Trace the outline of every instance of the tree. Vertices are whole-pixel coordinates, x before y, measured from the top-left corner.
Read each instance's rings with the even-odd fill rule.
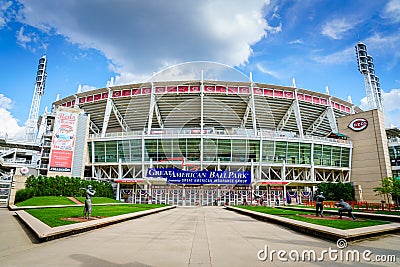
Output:
[[[394,199],[397,207],[398,206],[400,205],[400,177],[393,177],[393,189],[392,196]]]
[[[318,191],[320,192],[324,192],[324,194],[327,200],[333,200],[338,201],[339,199],[343,199],[347,201],[351,201],[355,199],[355,196],[354,189],[351,183],[344,183],[340,182],[336,183],[329,182],[327,183],[322,183],[318,184]]]
[[[373,189],[374,192],[376,192],[376,195],[383,196],[384,196],[388,204],[389,202],[389,196],[391,196],[393,201],[395,202],[397,206],[399,205],[400,189],[400,180],[396,177],[387,177],[382,179],[382,185]]]

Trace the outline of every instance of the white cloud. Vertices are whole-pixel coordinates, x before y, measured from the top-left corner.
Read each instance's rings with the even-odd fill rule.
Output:
[[[261,72],[277,79],[281,79],[282,75],[276,71],[268,69],[268,68],[263,65],[259,63],[257,64],[256,65],[257,69]]]
[[[329,37],[329,38],[337,40],[342,39],[347,32],[355,27],[358,23],[356,22],[351,22],[345,19],[346,18],[342,18],[340,19],[333,19],[333,20],[326,23],[322,28],[322,34]]]
[[[390,0],[386,5],[383,11],[383,13],[382,17],[392,20],[395,24],[396,23],[400,22],[400,1],[398,0]]]
[[[7,13],[9,8],[11,7],[12,3],[11,1],[6,1],[0,0],[0,29],[1,29],[6,26],[8,19]]]
[[[10,99],[6,97],[2,94],[0,94],[0,108],[5,109],[10,109],[12,105],[11,106],[12,102],[11,99]]]
[[[400,107],[398,103],[400,103],[400,89],[392,89],[391,91],[387,92],[383,92],[383,104],[385,116],[385,123],[386,127],[392,127],[393,125],[397,127],[400,127]],[[364,110],[368,110],[368,102],[366,97],[365,97],[361,99],[361,101],[360,108]]]
[[[276,34],[282,31],[282,23],[281,23],[277,26],[273,27],[275,26],[270,26],[267,22],[266,31],[271,34]]]
[[[17,31],[16,36],[17,44],[24,48],[24,49],[28,49],[31,51],[35,52],[37,47],[39,48],[46,49],[47,45],[47,44],[42,43],[39,37],[36,33],[27,31],[28,30],[24,27],[19,27],[21,28]]]
[[[295,39],[297,40],[293,40],[288,43],[289,45],[300,44],[304,44],[304,41],[300,39]]]
[[[384,92],[383,97],[383,102],[385,111],[389,111],[388,112],[397,110],[400,111],[400,104],[399,106],[400,100],[400,89],[392,89],[389,93]]]
[[[337,64],[354,61],[355,54],[354,50],[353,46],[326,56],[319,56],[313,57],[313,60],[319,63],[336,64]]]
[[[17,43],[23,47],[26,48],[26,44],[30,42],[32,42],[34,35],[30,34],[24,34],[25,29],[23,28],[25,27],[21,27],[17,33],[16,37],[17,39]]]
[[[119,73],[115,81],[122,81],[133,82],[127,78],[141,78],[172,64],[195,60],[217,61],[225,64],[237,66],[245,63],[252,54],[251,46],[263,38],[267,32],[272,34],[280,32],[282,28],[281,24],[275,27],[269,25],[263,17],[263,8],[269,1],[212,0],[202,1],[181,1],[177,0],[163,1],[109,1],[87,0],[83,1],[21,0],[24,5],[20,12],[21,21],[48,32],[55,32],[64,36],[70,41],[83,47],[99,49],[109,59],[113,62],[115,70]]]
[[[12,116],[8,109],[10,109],[12,105],[12,100],[6,97],[2,94],[0,94],[0,123],[1,121],[0,128],[0,132],[5,133],[7,133],[10,138],[23,138],[25,134],[25,127],[20,127],[18,124],[18,120]]]
[[[389,35],[383,35],[379,33],[376,33],[370,37],[365,40],[365,42],[367,45],[368,53],[372,55],[373,57],[377,56],[381,56],[384,63],[386,65],[387,69],[391,69],[395,67],[399,63],[400,57],[400,50],[398,49],[398,45],[400,42],[400,30]]]
[[[365,39],[364,43],[367,44],[368,53],[372,55],[373,57],[377,56],[381,56],[381,58],[385,63],[388,69],[394,68],[398,63],[400,59],[400,50],[397,49],[398,44],[400,41],[400,32],[394,32],[393,34],[387,35],[382,35],[377,33]],[[355,56],[354,46],[351,46],[344,49],[328,55],[322,56],[314,56],[312,59],[318,63],[335,64],[340,64],[350,62],[354,62]],[[294,43],[294,41],[290,43]]]

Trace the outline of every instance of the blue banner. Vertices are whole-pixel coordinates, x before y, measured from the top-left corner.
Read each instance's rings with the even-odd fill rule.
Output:
[[[183,170],[172,168],[148,168],[147,173],[147,177],[156,178],[167,178],[167,183],[182,184],[222,184],[243,185],[247,185],[251,183],[251,171],[217,171],[213,170],[193,171]]]

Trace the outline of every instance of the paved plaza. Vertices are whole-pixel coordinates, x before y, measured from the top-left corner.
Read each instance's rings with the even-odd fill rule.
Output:
[[[325,252],[323,261],[309,262],[294,262],[295,255],[293,251],[297,251],[301,254],[304,250],[315,251],[318,258],[323,250],[338,250],[336,243],[304,235],[274,224],[263,222],[225,209],[221,207],[179,207],[174,209],[72,236],[42,243],[38,242],[26,227],[19,222],[13,212],[0,208],[0,266],[287,266],[291,265],[302,266],[337,266],[341,265],[356,266],[400,266],[400,235],[395,234],[352,243],[341,251],[356,250],[362,254],[365,250],[370,250],[372,254],[367,255],[371,262],[365,262],[361,257],[360,262],[340,260],[340,253],[334,254],[338,256],[338,260],[331,259]],[[260,261],[258,257],[265,257],[264,251],[267,246],[268,252],[282,250],[288,252],[279,260],[277,254],[273,254],[273,262],[268,258],[264,261]],[[372,262],[376,255],[395,255],[396,263],[382,263]],[[290,259],[288,253],[292,253]]]

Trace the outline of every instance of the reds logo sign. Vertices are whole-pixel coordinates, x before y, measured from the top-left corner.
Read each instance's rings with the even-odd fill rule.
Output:
[[[361,131],[368,127],[368,121],[366,119],[362,118],[358,118],[351,121],[348,126],[349,128],[355,131]]]

